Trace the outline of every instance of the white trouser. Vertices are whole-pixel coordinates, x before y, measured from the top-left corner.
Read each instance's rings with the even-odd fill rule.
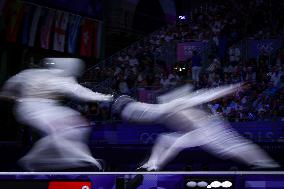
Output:
[[[185,104],[181,104],[179,100],[175,100],[167,104],[148,104],[137,102],[132,102],[127,105],[122,112],[122,117],[128,121],[143,122],[149,123],[158,122],[163,123],[180,132],[178,133],[163,134],[159,136],[157,141],[154,145],[150,158],[146,164],[141,166],[150,170],[155,170],[160,169],[164,166],[182,150],[186,148],[199,146],[221,158],[235,158],[249,165],[272,166],[278,166],[267,154],[256,145],[242,137],[229,126],[229,124],[220,117],[215,115],[211,115],[202,110],[191,107],[186,105],[186,102],[190,103],[190,100],[183,97]],[[171,107],[171,109],[167,109],[166,107]],[[197,97],[189,97],[193,99]]]
[[[26,169],[30,171],[43,170],[52,170],[77,167],[83,166],[87,163],[94,165],[101,168],[99,163],[91,155],[91,153],[88,147],[85,143],[90,129],[85,121],[81,116],[79,112],[67,107],[61,106],[54,101],[47,102],[43,101],[24,101],[22,102],[18,102],[15,109],[15,113],[18,120],[23,123],[40,132],[43,136],[33,147],[27,155],[20,160],[20,164]]]
[[[174,128],[178,125],[179,133],[161,134],[155,144],[148,162],[143,166],[149,170],[157,170],[162,168],[181,151],[186,148],[195,147],[199,146],[207,151],[220,158],[224,159],[229,158],[233,158],[246,164],[263,167],[278,167],[279,165],[275,162],[261,149],[255,144],[241,136],[230,127],[228,123],[218,116],[212,115],[211,116],[202,110],[194,109],[188,109],[174,114],[167,118],[164,122]]]

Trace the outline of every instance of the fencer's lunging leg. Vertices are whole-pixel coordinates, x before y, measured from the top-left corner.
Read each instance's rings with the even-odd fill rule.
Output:
[[[89,149],[86,143],[90,129],[86,124],[82,118],[75,116],[76,117],[71,117],[52,122],[48,122],[41,120],[41,124],[47,123],[44,128],[57,128],[52,132],[48,131],[45,137],[41,138],[33,147],[26,156],[23,157],[19,162],[25,169],[30,171],[43,170],[54,170],[77,167],[81,167],[86,166],[93,165],[101,169],[101,166],[96,159],[93,158]],[[39,123],[34,121],[33,121],[33,123]]]
[[[137,169],[142,168],[146,169],[149,171],[158,169],[157,164],[159,161],[160,155],[164,153],[175,141],[178,138],[183,134],[177,133],[169,133],[167,134],[160,134],[157,138],[153,147],[149,158],[147,162]]]
[[[155,165],[147,166],[147,170],[159,170],[171,160],[178,155],[179,152],[186,148],[200,146],[209,152],[215,155],[220,158],[233,158],[252,166],[264,168],[272,168],[280,166],[271,158],[260,148],[256,145],[244,138],[234,131],[227,126],[226,127],[227,123],[217,116],[209,116],[211,115],[203,116],[207,114],[203,111],[195,109],[180,112],[179,119],[181,115],[185,117],[183,119],[185,125],[189,125],[190,128],[194,127],[198,129],[190,131],[179,137],[175,138],[174,143],[172,139],[172,143],[164,152],[157,154],[160,155],[156,159]],[[160,142],[155,144],[157,150],[159,145],[164,143],[160,141]],[[164,138],[164,142],[168,139]],[[173,120],[176,118],[172,118]]]
[[[217,88],[217,89],[204,90],[194,94],[185,95],[178,99],[162,104],[148,104],[135,101],[129,97],[119,97],[114,104],[121,113],[122,118],[128,121],[152,123],[155,122],[160,122],[170,126],[174,129],[184,133],[180,136],[173,136],[170,140],[165,137],[162,141],[160,140],[156,143],[149,161],[144,165],[148,170],[161,168],[173,158],[183,149],[197,146],[201,146],[213,154],[221,158],[226,158],[228,157],[237,159],[247,164],[262,167],[278,167],[279,165],[272,160],[267,154],[256,145],[243,138],[237,133],[230,128],[229,124],[220,117],[216,115],[212,115],[200,109],[192,108],[195,106],[231,93],[237,90],[239,86],[234,84],[233,86]],[[164,143],[168,147],[165,149]]]
[[[167,137],[161,137],[159,141],[154,144],[154,147],[152,153],[157,155],[151,155],[149,160],[145,165],[147,165],[142,168],[146,168],[149,171],[162,169],[165,165],[177,156],[180,152],[186,148],[188,148],[200,146],[206,143],[206,138],[204,135],[203,131],[200,129],[196,129],[196,130],[188,132],[188,133],[171,136],[171,138]],[[161,146],[165,147],[157,153],[156,149],[161,149]],[[162,146],[165,144],[167,144],[167,146]],[[154,161],[151,159],[152,158],[154,158]]]

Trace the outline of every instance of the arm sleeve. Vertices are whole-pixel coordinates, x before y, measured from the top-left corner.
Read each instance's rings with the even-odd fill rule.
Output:
[[[122,110],[121,115],[122,118],[127,121],[139,123],[148,123],[159,122],[159,120],[165,113],[163,110],[162,105],[158,104],[150,104],[138,102],[131,102]]]
[[[73,80],[69,80],[69,82],[64,82],[62,85],[58,86],[58,90],[63,93],[69,96],[85,101],[111,101],[113,100],[113,96],[95,92],[89,89],[84,87]]]
[[[22,78],[17,75],[16,75],[12,77],[7,81],[6,82],[2,88],[0,92],[0,97],[3,98],[13,100],[17,99],[20,95],[21,86],[19,81]]]
[[[163,112],[160,104],[150,104],[138,102],[134,99],[131,97],[126,95],[122,95],[115,99],[113,104],[112,105],[112,113],[121,117],[123,120],[131,122],[142,123],[151,123],[157,121],[163,114]]]

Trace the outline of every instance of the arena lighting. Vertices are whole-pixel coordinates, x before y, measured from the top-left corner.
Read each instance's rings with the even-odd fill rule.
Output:
[[[208,185],[208,183],[204,181],[201,181],[197,183],[197,186],[202,188],[206,188]]]
[[[185,20],[186,18],[186,16],[179,16],[177,17],[181,20]]]
[[[221,186],[225,188],[230,188],[232,186],[232,182],[228,181],[223,181],[225,182],[222,182]]]
[[[197,183],[194,181],[191,181],[187,182],[186,186],[190,188],[193,188],[197,186]]]
[[[221,187],[221,182],[218,181],[214,181],[210,184],[212,188],[217,188]]]
[[[228,181],[221,182],[219,181],[214,181],[210,184],[206,183],[208,182],[202,181],[198,182],[192,181],[188,181],[190,182],[187,182],[186,186],[190,188],[200,187],[201,188],[222,188],[220,187],[225,188],[230,188],[232,186],[232,182]]]

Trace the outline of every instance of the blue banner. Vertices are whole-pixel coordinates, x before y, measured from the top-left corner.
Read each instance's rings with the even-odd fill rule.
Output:
[[[248,54],[249,58],[258,58],[258,56],[262,53],[260,52],[264,52],[269,55],[273,53],[275,51],[281,47],[282,43],[282,39],[266,39],[260,40],[250,39],[252,40],[248,40]]]
[[[201,41],[189,41],[191,42],[187,42],[179,43],[177,45],[177,60],[180,61],[185,61],[193,57],[193,51],[197,51],[200,55],[206,47],[207,46],[207,42]]]
[[[92,135],[92,143],[118,144],[123,145],[134,145],[149,144],[153,144],[156,138],[160,133],[173,132],[166,127],[162,125],[150,125],[138,124],[118,123],[114,123],[101,126],[93,126],[94,129]],[[284,122],[245,122],[243,123],[232,123],[232,127],[236,130],[242,135],[256,142],[284,142],[283,139]]]

